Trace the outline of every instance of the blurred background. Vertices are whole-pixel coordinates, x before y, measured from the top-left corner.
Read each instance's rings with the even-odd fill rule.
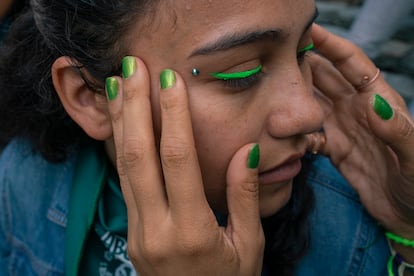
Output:
[[[373,60],[382,71],[386,79],[406,100],[410,108],[412,116],[414,113],[414,0],[316,0],[320,15],[317,20],[318,23],[324,26],[333,32],[349,39],[360,46]]]

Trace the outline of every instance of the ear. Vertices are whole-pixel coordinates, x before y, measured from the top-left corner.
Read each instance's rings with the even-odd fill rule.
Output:
[[[74,65],[73,61],[68,57],[64,56],[59,58],[52,64],[52,78],[55,89],[66,111],[73,120],[92,138],[99,140],[106,140],[112,136],[112,128],[110,119],[106,104],[107,100],[105,95],[101,95],[89,89],[89,88],[83,80],[79,71]]]

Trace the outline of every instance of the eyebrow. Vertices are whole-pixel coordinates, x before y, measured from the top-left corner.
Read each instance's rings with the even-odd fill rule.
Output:
[[[256,31],[239,34],[226,34],[219,38],[213,42],[199,48],[193,51],[189,57],[190,58],[194,56],[211,54],[216,52],[223,51],[233,48],[238,47],[258,41],[269,39],[275,41],[287,36],[287,33],[280,29],[268,29],[270,30]],[[303,31],[304,34],[312,25],[318,16],[319,13],[317,8],[315,8],[315,12],[311,18],[307,23]]]

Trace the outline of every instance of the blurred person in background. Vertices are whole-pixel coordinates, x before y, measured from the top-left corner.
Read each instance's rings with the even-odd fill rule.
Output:
[[[347,38],[362,48],[365,53],[372,59],[376,59],[379,55],[384,44],[400,29],[405,18],[409,16],[414,10],[414,0],[365,0],[358,15],[352,25]],[[414,100],[411,100],[408,104],[412,116],[414,116]],[[401,66],[411,68],[413,64],[409,61],[403,60]],[[410,51],[405,59],[414,60],[414,51]]]
[[[396,33],[401,26],[402,21],[405,17],[409,16],[414,9],[414,0],[365,0],[360,12],[353,23],[347,38],[363,49],[368,56],[372,59],[376,58],[380,52],[382,45]]]

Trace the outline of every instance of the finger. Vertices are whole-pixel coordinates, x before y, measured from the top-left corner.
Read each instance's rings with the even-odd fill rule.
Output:
[[[122,117],[122,93],[119,92],[122,90],[122,82],[121,78],[117,77],[111,77],[106,79],[106,89],[108,101],[108,108],[111,120],[112,125],[113,139],[113,143],[115,144],[115,150],[117,171],[120,179],[120,184],[121,188],[128,212],[128,223],[131,227],[135,225],[138,220],[138,216],[136,203],[127,177],[120,161],[119,155],[120,151],[116,149],[121,149],[122,145],[123,130]]]
[[[119,145],[121,150],[120,157],[131,187],[141,220],[146,223],[147,219],[154,221],[161,218],[165,213],[167,209],[167,204],[156,143],[154,138],[150,96],[150,86],[149,75],[145,65],[140,59],[129,57],[125,57],[123,61],[124,78],[122,82],[122,114],[121,118],[123,126],[123,138]]]
[[[161,160],[170,207],[173,214],[183,217],[205,210],[209,210],[202,183],[202,178],[197,156],[193,134],[188,100],[186,88],[183,79],[177,73],[172,70],[166,69],[160,75],[161,88],[160,95],[161,119],[162,120],[160,152]]]
[[[349,41],[331,33],[322,27],[314,23],[312,30],[312,36],[315,46],[321,54],[331,61],[342,74],[353,86],[361,91],[371,90],[376,88],[377,83],[381,83],[384,81],[379,73],[378,75],[378,69],[373,63],[363,52],[363,51]]]
[[[311,67],[312,74],[313,80],[315,87],[334,102],[352,94],[356,93],[355,89],[332,64],[331,62],[317,54],[308,54],[308,61]]]
[[[261,246],[260,241],[262,237],[262,229],[260,220],[259,201],[258,164],[260,157],[259,144],[250,144],[243,147],[235,154],[230,163],[227,173],[227,201],[229,213],[229,224],[231,228],[233,239],[238,239],[238,243],[245,246],[245,249],[253,250],[257,245]]]
[[[389,102],[392,102],[381,95],[375,94],[371,99],[368,115],[368,121],[371,128],[377,136],[383,140],[386,144],[390,146],[397,155],[403,170],[410,171],[414,170],[414,123],[412,118],[405,109],[397,108],[399,107],[392,108]]]

